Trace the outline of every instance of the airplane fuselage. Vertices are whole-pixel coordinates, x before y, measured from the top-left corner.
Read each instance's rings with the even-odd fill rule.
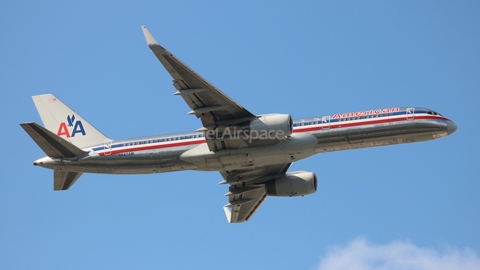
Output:
[[[53,190],[67,190],[85,173],[120,174],[149,174],[185,170],[218,171],[223,179],[220,183],[229,185],[227,194],[228,202],[223,208],[229,223],[247,222],[269,196],[303,196],[317,192],[318,178],[314,172],[302,171],[289,172],[292,163],[317,154],[352,149],[426,141],[444,137],[456,131],[457,127],[452,121],[431,110],[417,107],[398,107],[360,111],[293,120],[291,114],[255,114],[236,102],[193,70],[158,43],[145,26],[141,26],[147,45],[173,79],[174,94],[182,98],[191,110],[187,113],[201,120],[202,127],[196,131],[123,140],[110,139],[52,94],[37,95],[32,98],[45,126],[32,122],[19,124],[47,156],[35,161],[34,165],[53,169]]]
[[[213,152],[207,146],[204,132],[189,132],[115,141],[87,148],[88,154],[77,158],[66,158],[54,159],[47,157],[35,161],[35,165],[57,170],[80,172],[116,174],[139,174],[158,173],[185,170],[218,171],[222,170],[231,171],[248,167],[255,168],[298,161],[316,154],[344,150],[424,141],[436,139],[449,135],[456,130],[456,125],[452,121],[433,111],[425,108],[409,107],[411,108],[394,108],[339,114],[295,120],[293,124],[293,133],[284,140],[271,145],[222,150]]]

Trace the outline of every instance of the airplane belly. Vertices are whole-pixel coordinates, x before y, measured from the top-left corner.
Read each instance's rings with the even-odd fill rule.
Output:
[[[185,151],[185,149],[175,149],[177,150],[161,151],[148,151],[136,153],[130,155],[120,154],[101,156],[94,154],[80,160],[62,160],[54,169],[79,172],[89,172],[107,174],[142,174],[168,172],[181,170],[196,169],[195,165],[189,163],[179,159],[179,155]]]
[[[315,154],[315,148],[317,144],[317,138],[310,134],[292,134],[289,139],[280,142],[274,145],[251,147],[223,150],[215,152],[210,151],[207,145],[203,144],[191,149],[180,155],[180,159],[184,161],[198,166],[198,170],[204,170],[208,171],[219,170],[227,170],[238,169],[248,167],[258,167],[275,164],[284,164],[303,159]]]
[[[258,167],[276,164],[282,164],[297,161],[309,157],[315,154],[315,148],[317,144],[317,140],[316,137],[310,134],[292,134],[289,139],[280,142],[274,145],[270,146],[251,148],[242,148],[237,150],[241,156],[241,154],[248,154],[252,156],[253,166]],[[229,164],[225,164],[226,167]]]

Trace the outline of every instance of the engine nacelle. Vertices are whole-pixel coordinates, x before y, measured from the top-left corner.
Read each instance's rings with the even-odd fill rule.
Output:
[[[288,173],[284,176],[267,182],[265,185],[266,193],[271,196],[301,196],[311,194],[317,191],[317,177],[315,173],[302,171]]]
[[[259,139],[282,139],[289,136],[293,133],[293,121],[291,115],[287,114],[269,114],[265,115],[261,115],[256,119],[251,121],[249,127],[250,137],[256,137]]]

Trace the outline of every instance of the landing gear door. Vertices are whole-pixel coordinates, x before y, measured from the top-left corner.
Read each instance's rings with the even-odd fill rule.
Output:
[[[414,108],[407,108],[406,111],[406,119],[409,120],[414,120],[414,116],[415,110]]]
[[[330,116],[323,116],[322,119],[321,124],[322,122],[322,130],[329,130],[330,128]]]

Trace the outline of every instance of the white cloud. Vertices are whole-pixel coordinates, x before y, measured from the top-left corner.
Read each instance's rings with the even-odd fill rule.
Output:
[[[480,259],[473,250],[465,249],[461,250],[455,249],[447,249],[441,252],[430,248],[422,248],[406,241],[396,241],[383,245],[377,245],[369,243],[363,238],[357,238],[344,247],[340,246],[330,247],[325,256],[322,257],[318,270],[325,270],[408,270],[480,270]]]

